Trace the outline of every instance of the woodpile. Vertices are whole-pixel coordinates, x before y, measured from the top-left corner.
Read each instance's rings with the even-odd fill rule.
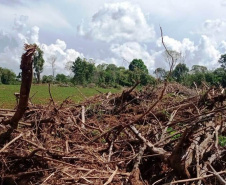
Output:
[[[226,134],[226,107],[225,102],[226,96],[222,89],[210,88],[202,91],[192,90],[175,83],[171,83],[154,87],[145,87],[139,90],[133,88],[126,90],[120,94],[100,94],[76,105],[68,98],[62,104],[56,105],[52,96],[49,105],[34,105],[30,104],[19,123],[19,127],[13,131],[9,140],[0,146],[0,184],[104,184],[112,184],[116,185],[127,184],[133,185],[154,184],[226,184],[226,149],[224,141]],[[15,111],[0,109],[0,122],[3,123],[14,115]],[[0,134],[7,130],[8,125],[0,124],[1,130]]]

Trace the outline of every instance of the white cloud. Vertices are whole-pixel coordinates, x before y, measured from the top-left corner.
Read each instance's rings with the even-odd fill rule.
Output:
[[[167,49],[179,52],[181,52],[181,46],[182,46],[181,42],[169,37],[170,36],[164,36],[163,39],[165,44],[167,48]],[[157,46],[159,47],[163,47],[162,42],[162,38],[159,38],[156,43]]]
[[[26,15],[23,18],[15,19],[14,26],[17,29],[24,26],[24,25],[17,24],[17,21],[22,22],[27,21],[29,16],[29,18],[30,22],[38,26],[48,30],[49,29],[53,30],[54,29],[67,28],[67,29],[71,28],[71,26],[60,10],[55,9],[54,7],[50,5],[45,2],[39,2],[36,4],[31,1],[26,1],[26,6],[17,6],[15,12],[15,7],[13,6],[1,5],[0,3],[0,9],[1,15],[5,15],[4,16],[0,16],[0,25],[4,25],[6,21],[11,21],[13,16],[18,15]]]
[[[113,52],[120,60],[124,59],[130,62],[134,59],[142,59],[150,71],[153,70],[154,65],[154,61],[152,56],[147,52],[146,48],[140,45],[139,43],[135,42],[128,42],[121,45],[117,44],[113,44],[111,47],[112,54]]]
[[[195,56],[193,60],[193,64],[197,64],[206,66],[210,68],[210,69],[215,68],[220,65],[217,63],[219,58],[220,58],[220,53],[211,41],[206,35],[202,35],[202,36],[199,42],[198,47],[194,54]]]
[[[226,6],[226,0],[222,0],[221,3],[222,6]]]
[[[210,37],[214,37],[213,38],[221,36],[222,33],[224,37],[224,35],[226,30],[226,21],[219,19],[211,20],[209,19],[205,21],[202,25],[202,27],[200,31],[201,34],[204,34]]]
[[[181,41],[179,41],[169,37],[170,36],[164,36],[163,39],[166,46],[168,50],[171,50],[176,51],[179,53],[181,53],[184,58],[185,62],[188,66],[190,66],[192,62],[194,57],[194,53],[197,49],[197,46],[195,46],[194,42],[187,38],[185,38]],[[159,67],[164,66],[165,68],[169,68],[168,63],[165,62],[164,53],[165,51],[162,44],[162,38],[159,38],[156,43],[157,47],[164,49],[158,52],[153,52],[152,50],[156,63],[155,61],[156,68]]]
[[[19,32],[20,32],[24,29],[26,28],[28,19],[28,16],[22,15],[18,17],[15,17],[14,22],[13,29]]]
[[[196,45],[191,41],[187,38],[183,39],[182,42],[179,41],[169,37],[168,36],[164,36],[164,42],[168,49],[176,51],[183,54],[185,58],[185,62],[188,67],[191,67],[196,64],[198,65],[202,65],[206,66],[210,69],[216,68],[219,66],[218,61],[218,60],[220,56],[220,49],[226,51],[226,42],[222,41],[219,47],[217,47],[216,43],[211,40],[208,36],[204,35],[202,35],[200,39],[198,44]],[[162,51],[152,53],[155,59],[155,61],[156,67],[160,67],[162,66],[167,67],[167,65],[162,61],[164,61],[164,57],[163,56],[164,50],[160,50]],[[162,47],[161,44],[161,39],[160,37],[156,43],[157,47]]]
[[[190,33],[195,34],[196,34],[200,36],[205,35],[209,37],[212,41],[213,42],[218,42],[218,43],[225,39],[226,25],[226,21],[222,19],[208,19],[204,21],[198,29],[197,31],[193,32]]]
[[[44,74],[53,74],[50,67],[50,63],[48,63],[50,57],[54,55],[57,59],[55,64],[56,66],[56,73],[61,73],[70,74],[65,68],[66,63],[69,61],[74,61],[78,57],[84,57],[82,54],[73,49],[67,49],[67,45],[63,40],[57,39],[55,43],[48,45],[44,43],[40,44],[39,37],[39,27],[35,26],[29,28],[27,25],[27,19],[25,16],[21,16],[14,21],[14,29],[10,32],[6,32],[0,31],[0,66],[5,67],[11,69],[17,73],[21,70],[19,68],[21,56],[23,52],[23,47],[25,43],[31,43],[31,44],[35,43],[40,46],[40,47],[44,52],[45,65],[44,68]]]
[[[224,21],[220,19],[217,19],[213,20],[207,20],[203,23],[203,27],[207,30],[205,31],[217,32],[221,31],[221,29],[224,25],[225,27],[225,21]]]
[[[56,61],[55,65],[56,69],[56,73],[60,73],[69,74],[70,72],[65,69],[67,62],[69,62],[76,61],[74,60],[78,57],[84,58],[83,54],[80,53],[73,49],[67,49],[66,43],[63,41],[59,39],[57,39],[55,44],[45,45],[47,44],[41,44],[41,48],[44,52],[44,58],[46,62],[45,61],[44,69],[45,67],[44,73],[47,74],[51,74],[51,68],[50,59],[52,56],[56,57]]]
[[[20,0],[1,0],[0,3],[1,4],[12,5],[10,6],[18,4],[22,4],[22,1]]]
[[[218,50],[219,50],[221,54],[225,54],[226,52],[226,41],[222,41],[219,45]]]
[[[128,2],[117,2],[119,3],[106,4],[96,13],[93,15],[92,20],[89,25],[88,31],[83,30],[82,24],[78,28],[79,33],[83,35],[88,38],[92,38],[108,42],[117,40],[120,41],[124,40],[129,41],[135,41],[144,42],[152,40],[155,36],[155,32],[153,26],[148,24],[142,11],[139,7]]]

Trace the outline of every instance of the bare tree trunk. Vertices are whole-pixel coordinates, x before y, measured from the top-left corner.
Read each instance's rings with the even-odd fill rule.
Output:
[[[14,129],[17,129],[19,120],[21,119],[25,112],[28,104],[29,95],[32,82],[33,73],[32,60],[33,54],[35,53],[37,45],[25,45],[25,50],[26,52],[22,55],[21,59],[21,63],[20,67],[22,71],[22,81],[20,91],[20,97],[18,106],[16,111],[13,117],[9,120],[4,121],[3,123],[4,125],[8,125],[8,123],[11,127],[7,132],[0,135],[0,143],[5,142],[6,139],[9,138]]]
[[[40,72],[38,72],[37,75],[37,83],[40,84]]]
[[[57,57],[53,55],[49,58],[49,63],[51,64],[52,70],[52,74],[54,78],[55,76],[55,63],[57,59]]]

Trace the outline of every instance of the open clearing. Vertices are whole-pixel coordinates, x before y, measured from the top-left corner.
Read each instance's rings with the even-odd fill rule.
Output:
[[[82,100],[86,99],[86,97],[89,97],[100,93],[100,92],[104,93],[111,92],[113,93],[118,92],[121,90],[114,89],[92,88],[72,87],[61,87],[57,85],[51,85],[51,93],[55,102],[59,103],[63,102],[66,98],[70,96],[70,99],[76,103],[80,102]],[[20,88],[20,85],[0,85],[0,108],[7,108],[11,109],[15,107],[16,103],[16,100],[14,94],[15,92],[19,92]],[[37,104],[47,104],[49,101],[50,96],[49,95],[48,85],[32,85],[30,96],[31,98],[33,95],[32,102],[32,103]]]
[[[148,86],[138,90],[132,88],[116,94],[99,94],[75,104],[66,100],[62,105],[58,104],[38,105],[30,105],[19,123],[19,127],[13,133],[5,145],[0,144],[0,175],[0,183],[4,185],[13,184],[21,185],[28,184],[49,184],[53,185],[70,184],[104,184],[115,185],[180,184],[225,184],[226,174],[225,162],[226,154],[225,146],[226,140],[226,107],[225,103],[226,97],[219,89],[202,94],[175,83],[171,83],[166,86],[160,83],[157,87]],[[3,125],[14,116],[15,110],[6,110],[0,109],[1,133],[7,133],[7,127]],[[60,87],[52,87],[52,94],[56,101]],[[48,99],[48,86],[40,86],[45,89],[46,99]],[[76,89],[71,88],[72,93],[77,92]],[[34,87],[39,88],[35,85],[32,90],[34,94]]]

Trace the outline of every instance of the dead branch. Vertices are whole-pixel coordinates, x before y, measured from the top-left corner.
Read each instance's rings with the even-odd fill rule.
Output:
[[[201,180],[207,178],[214,176],[214,174],[209,174],[211,175],[207,175],[197,178],[193,178],[181,180],[170,182],[172,183],[168,183],[171,185],[172,184],[176,184],[190,182]],[[218,175],[226,173],[226,171],[222,171],[215,173],[218,174],[220,174]]]
[[[114,177],[117,173],[118,169],[117,165],[116,168],[116,169],[112,174],[107,181],[107,182],[104,183],[104,185],[107,185],[111,183]]]

